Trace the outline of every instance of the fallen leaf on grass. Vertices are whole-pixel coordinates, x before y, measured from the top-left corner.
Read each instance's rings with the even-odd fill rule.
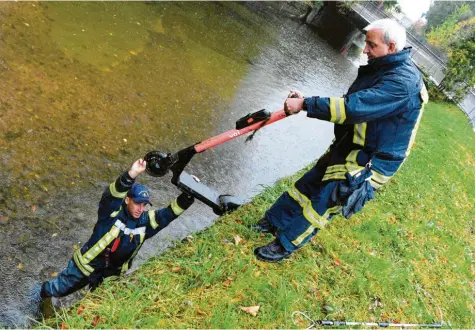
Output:
[[[254,306],[246,307],[240,306],[240,309],[245,312],[253,316],[256,316],[260,308],[260,306]]]
[[[319,290],[316,288],[311,288],[310,291],[314,297],[315,298],[318,300],[321,300],[322,299],[322,295],[321,295]]]
[[[65,323],[63,321],[61,325],[61,330],[68,329]]]
[[[227,287],[229,287],[231,283],[231,281],[229,280],[227,280],[223,282],[223,285]]]
[[[99,316],[95,316],[91,324],[92,327],[96,327],[98,324],[100,320],[100,317]]]
[[[242,240],[240,236],[236,235],[234,237],[235,245],[239,245],[239,244]]]
[[[335,265],[340,266],[341,265],[341,261],[339,259],[335,259],[334,262]]]
[[[77,314],[77,315],[81,315],[82,311],[83,313],[84,308],[85,307],[81,305],[78,309]]]
[[[199,315],[206,316],[207,314],[207,313],[199,309],[198,308],[197,312]]]
[[[21,263],[19,263],[17,267],[20,271],[23,267],[23,264]]]
[[[295,288],[295,289],[299,289],[299,285],[294,279],[292,280],[291,281],[291,282]]]
[[[304,320],[300,319],[302,318],[298,318],[294,320],[295,324],[301,327],[305,324]]]
[[[170,270],[173,272],[178,272],[182,269],[179,267],[174,267]]]
[[[239,302],[243,299],[239,298],[233,298],[233,300],[232,298],[230,302],[233,303]]]

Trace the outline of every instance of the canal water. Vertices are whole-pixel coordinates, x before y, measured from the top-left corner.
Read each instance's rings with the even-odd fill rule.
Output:
[[[2,2],[0,6],[0,161],[2,172],[0,179],[0,323],[6,319],[7,308],[21,320],[25,294],[33,283],[51,278],[65,266],[74,251],[88,239],[96,220],[97,205],[103,190],[136,160],[152,150],[174,152],[234,127],[235,121],[248,113],[264,108],[272,111],[280,109],[289,90],[301,90],[305,95],[338,96],[344,94],[356,75],[357,68],[318,37],[306,26],[282,17],[263,17],[239,3],[195,2]],[[294,173],[313,161],[326,150],[333,137],[333,124],[306,118],[304,112],[261,129],[249,144],[242,137],[195,156],[186,170],[221,192],[234,194],[246,201],[280,178]],[[209,208],[197,201],[186,213],[144,245],[136,260],[136,266],[148,258],[162,252],[174,241],[213,224],[216,218]],[[165,206],[180,193],[170,182],[170,176],[155,179],[144,174],[138,181],[151,186],[153,206]]]

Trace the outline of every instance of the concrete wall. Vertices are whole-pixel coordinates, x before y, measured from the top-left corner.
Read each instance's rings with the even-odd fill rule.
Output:
[[[313,10],[308,16],[306,22],[308,24],[317,32],[319,36],[328,42],[331,46],[340,51],[345,51],[351,44],[353,39],[363,32],[361,32],[362,30],[368,23],[352,10],[339,6],[342,2],[330,1],[325,1],[323,6],[318,10]]]

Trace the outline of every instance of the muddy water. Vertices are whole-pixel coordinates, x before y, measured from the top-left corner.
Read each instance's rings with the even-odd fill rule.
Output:
[[[236,120],[247,113],[264,108],[275,110],[281,107],[284,98],[290,89],[299,89],[306,95],[343,95],[356,74],[356,68],[305,27],[287,19],[263,18],[237,3],[202,3],[76,2],[0,3],[0,160],[2,171],[0,179],[0,262],[2,298],[0,302],[0,312],[7,304],[21,308],[24,292],[35,281],[48,279],[63,268],[74,250],[88,239],[96,219],[97,203],[104,188],[138,158],[151,150],[175,151],[233,127]],[[328,146],[333,137],[331,124],[309,119],[302,113],[267,127],[258,132],[252,142],[247,144],[240,138],[194,157],[187,170],[222,192],[235,194],[247,200],[279,178],[293,173],[318,157]],[[197,202],[188,212],[146,244],[139,255],[137,264],[167,247],[172,241],[209,226],[216,218],[208,208]],[[144,176],[139,180],[152,188],[154,205],[164,206],[179,193],[170,183],[170,177],[153,178]]]

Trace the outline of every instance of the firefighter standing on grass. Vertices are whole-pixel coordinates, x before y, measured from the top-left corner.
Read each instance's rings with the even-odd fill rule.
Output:
[[[347,218],[361,209],[366,202],[374,197],[373,191],[385,184],[398,170],[410,152],[423,111],[423,106],[429,99],[419,71],[412,62],[410,48],[404,48],[406,40],[406,31],[394,21],[389,19],[374,21],[366,29],[366,45],[364,51],[368,58],[368,64],[359,68],[357,78],[343,97],[304,97],[298,92],[291,92],[285,102],[284,109],[287,114],[294,114],[302,110],[307,111],[307,117],[335,122],[335,140],[328,150],[319,160],[316,165],[292,186],[287,192],[283,193],[265,215],[252,229],[262,232],[270,232],[277,238],[267,245],[256,249],[255,254],[258,259],[267,262],[276,262],[288,257],[312,238],[318,231],[323,229],[335,214],[341,213]]]

